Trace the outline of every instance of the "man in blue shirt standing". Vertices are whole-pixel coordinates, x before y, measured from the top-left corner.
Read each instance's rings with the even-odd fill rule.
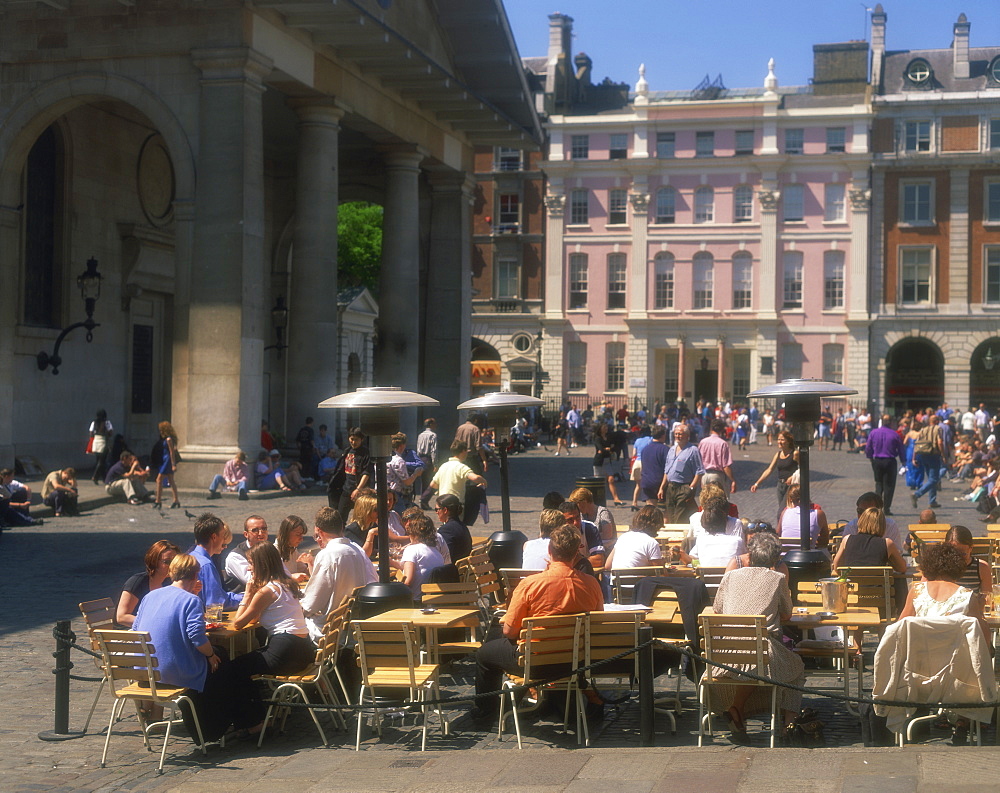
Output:
[[[885,515],[891,515],[891,508],[897,476],[897,459],[905,466],[905,450],[898,433],[890,427],[890,415],[883,415],[881,425],[870,433],[865,449],[866,456],[870,459],[875,482],[875,493],[883,500]]]
[[[224,611],[238,608],[244,594],[225,591],[219,571],[213,562],[212,557],[222,552],[226,545],[225,537],[227,532],[226,526],[222,519],[210,513],[204,513],[196,520],[194,528],[195,546],[191,553],[198,561],[200,565],[199,579],[202,585],[199,595],[206,605],[211,604],[222,603]]]
[[[688,486],[695,492],[705,472],[701,456],[697,446],[690,442],[690,431],[686,425],[677,423],[673,431],[674,444],[667,451],[663,469],[663,475],[658,494],[660,500],[667,498],[669,512],[673,511],[673,495],[684,486]],[[673,515],[668,515],[669,522],[676,522]]]
[[[639,487],[647,505],[656,505],[660,497],[659,492],[662,477],[661,473],[666,458],[667,448],[665,444],[666,430],[664,426],[657,424],[653,428],[650,442],[639,451],[639,456],[641,472]]]

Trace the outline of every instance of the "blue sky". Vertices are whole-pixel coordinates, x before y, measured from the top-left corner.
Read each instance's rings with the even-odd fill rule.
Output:
[[[806,85],[812,74],[812,44],[868,39],[868,11],[877,3],[854,0],[503,0],[521,57],[546,55],[548,43],[548,14],[561,12],[574,18],[574,54],[584,50],[592,59],[595,83],[606,77],[635,86],[639,64],[644,61],[651,90],[683,90],[692,88],[708,73],[713,79],[721,72],[726,87],[744,87],[763,84],[768,59],[774,56],[780,85]],[[1000,46],[1000,0],[882,0],[888,19],[886,29],[887,49],[949,48],[954,23],[963,11],[971,24],[970,46]]]

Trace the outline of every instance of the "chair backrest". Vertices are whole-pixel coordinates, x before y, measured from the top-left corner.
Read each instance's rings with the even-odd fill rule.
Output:
[[[422,585],[422,605],[440,608],[479,608],[479,602],[478,589],[474,581],[470,582],[452,583],[427,583]]]
[[[838,574],[848,579],[851,583],[850,593],[858,606],[878,608],[882,619],[892,618],[895,614],[895,572],[890,566],[845,566],[838,569]]]
[[[150,699],[157,699],[157,684],[160,680],[155,650],[149,633],[137,631],[105,628],[96,628],[93,633],[102,655],[105,674],[113,691],[118,696],[116,681],[141,682],[150,684]]]
[[[654,575],[659,575],[663,573],[663,567],[638,567],[634,568],[624,568],[610,571],[611,584],[615,602],[619,604],[631,604],[635,602],[632,596],[636,583],[643,578]]]
[[[726,572],[726,567],[708,567],[701,566],[694,568],[697,576],[703,580],[707,589],[710,598],[714,598],[722,579]]]
[[[116,628],[115,621],[117,610],[115,605],[111,598],[106,597],[100,599],[79,603],[79,608],[87,626],[88,633],[91,643],[91,649],[96,652],[101,652],[93,630],[100,628]],[[102,660],[94,658],[95,663],[100,669],[103,665]]]
[[[749,671],[758,675],[766,675],[768,666],[768,636],[765,615],[738,615],[718,614],[716,615],[701,615],[700,622],[704,644],[704,654],[707,659],[731,666],[743,665],[749,667]],[[709,668],[713,677],[717,672],[717,668]]]
[[[513,592],[523,580],[542,571],[534,569],[512,568],[501,568],[498,572],[500,576],[505,600],[509,603],[510,598]]]
[[[539,667],[564,666],[569,669],[578,667],[583,656],[581,649],[583,631],[582,622],[584,615],[574,614],[525,619],[522,624],[518,648],[519,663],[523,667],[525,680],[530,680],[534,677],[533,670]]]
[[[407,669],[409,673],[409,686],[416,687],[414,670],[419,663],[419,650],[414,625],[409,623],[361,621],[352,623],[357,643],[360,665],[365,685],[369,686],[369,673],[377,668]]]
[[[502,596],[502,591],[500,579],[486,552],[477,555],[473,555],[459,561],[456,565],[462,575],[464,581],[474,581],[477,586],[480,598],[486,606],[501,602]]]
[[[638,646],[638,632],[645,615],[641,612],[615,611],[617,612],[590,612],[584,617],[584,641],[585,655],[584,662],[587,666],[616,656],[624,651]],[[599,677],[603,674],[612,674],[619,675],[623,664],[619,662],[607,665],[607,671],[603,672],[600,666],[587,673],[592,677]],[[634,675],[638,676],[638,653],[634,653],[622,660],[632,666]]]
[[[915,537],[921,542],[942,542],[945,536],[950,529],[950,524],[910,524],[908,528],[910,534]]]

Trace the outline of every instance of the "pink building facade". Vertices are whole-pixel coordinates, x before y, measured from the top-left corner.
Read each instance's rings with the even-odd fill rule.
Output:
[[[643,72],[625,107],[593,113],[549,113],[547,124],[545,261],[541,367],[548,373],[545,397],[628,398],[629,404],[698,399],[744,401],[746,392],[787,377],[822,377],[858,388],[860,401],[868,398],[868,330],[869,132],[871,113],[865,92],[867,45],[819,45],[813,86],[780,88],[772,65],[759,89],[650,92]],[[572,20],[554,14],[552,25],[566,27]]]

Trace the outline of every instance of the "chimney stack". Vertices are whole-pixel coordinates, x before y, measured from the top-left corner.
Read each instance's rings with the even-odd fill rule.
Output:
[[[872,62],[871,84],[876,91],[881,87],[885,50],[885,32],[887,16],[879,2],[873,10],[871,20],[871,40]]]
[[[958,78],[969,78],[970,74],[969,53],[969,41],[970,25],[965,14],[961,13],[953,28],[953,77]]]

